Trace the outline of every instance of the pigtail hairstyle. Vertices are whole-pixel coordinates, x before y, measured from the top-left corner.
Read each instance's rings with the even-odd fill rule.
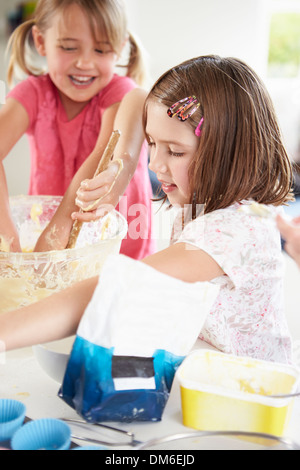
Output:
[[[128,33],[129,48],[129,57],[127,67],[127,76],[133,79],[139,86],[144,86],[146,79],[146,69],[144,60],[144,56],[140,45],[137,40],[132,34],[133,33]]]
[[[31,37],[31,30],[35,23],[34,19],[31,19],[18,26],[12,34],[8,42],[7,51],[10,51],[10,57],[8,65],[7,76],[7,81],[10,86],[12,85],[15,72],[16,68],[28,75],[37,75],[43,72],[42,71],[29,65],[26,59],[26,50],[28,46],[33,48],[33,41]]]

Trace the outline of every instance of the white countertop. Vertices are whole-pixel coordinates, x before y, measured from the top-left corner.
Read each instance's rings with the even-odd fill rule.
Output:
[[[0,354],[0,398],[9,398],[22,401],[26,405],[27,411],[26,415],[32,419],[51,417],[56,418],[80,419],[74,410],[58,397],[59,384],[46,375],[39,365],[33,353],[31,348]],[[175,378],[170,396],[161,421],[153,423],[108,423],[115,427],[134,433],[137,440],[144,442],[155,438],[167,436],[176,433],[192,433],[196,430],[185,427],[182,422],[179,384]],[[203,447],[217,449],[231,447],[238,449],[252,449],[251,445],[239,439],[219,437],[212,440],[203,440]],[[298,397],[295,402],[291,419],[285,436],[300,445],[300,401]],[[71,425],[73,434],[88,436],[85,428]],[[181,441],[177,441],[172,449],[189,449]],[[99,437],[99,428],[93,427],[94,432],[88,437]],[[88,443],[72,440],[82,446]]]

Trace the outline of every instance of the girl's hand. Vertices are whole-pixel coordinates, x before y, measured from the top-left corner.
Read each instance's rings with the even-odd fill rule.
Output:
[[[0,222],[0,252],[21,252],[21,249],[19,237],[17,230],[12,220],[8,214],[3,213]]]
[[[276,221],[277,221],[277,225],[285,242],[285,249],[288,254],[292,257],[300,268],[300,217],[295,218],[291,221],[288,221],[279,215],[278,214]]]
[[[14,230],[9,232],[6,230],[5,232],[1,232],[0,235],[0,252],[22,252],[19,239],[17,232]]]
[[[116,185],[119,176],[123,168],[123,164],[121,159],[119,159],[110,163],[109,167],[99,175],[92,179],[83,181],[78,191],[77,190],[76,204],[80,209],[80,211],[72,213],[72,218],[73,220],[77,219],[84,222],[96,220],[102,217],[115,208],[119,201],[119,197],[120,195]]]
[[[44,252],[56,250],[64,250],[68,242],[70,233],[72,226],[72,221],[68,217],[63,219],[52,219],[46,228],[39,237],[39,238],[34,249],[35,252]]]
[[[0,211],[1,215],[0,220],[0,252],[22,252],[21,248],[18,232],[15,226],[8,208],[8,204],[5,203],[5,198],[3,198],[2,201],[0,199]]]

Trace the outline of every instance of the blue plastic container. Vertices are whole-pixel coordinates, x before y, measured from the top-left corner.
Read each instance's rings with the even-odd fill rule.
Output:
[[[26,408],[24,404],[16,400],[10,399],[0,399],[0,441],[3,442],[3,441],[10,440],[17,430],[21,427],[23,423],[25,418]]]
[[[67,450],[70,448],[71,438],[71,429],[66,423],[57,419],[46,418],[29,422],[16,432],[11,441],[11,446],[13,450]]]

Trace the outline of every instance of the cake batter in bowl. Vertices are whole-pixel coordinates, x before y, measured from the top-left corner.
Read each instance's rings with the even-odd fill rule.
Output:
[[[37,301],[82,280],[99,275],[107,255],[119,253],[121,243],[127,232],[127,223],[124,217],[117,211],[113,211],[99,221],[86,223],[82,226],[75,248],[66,250],[43,252],[32,252],[39,236],[51,219],[61,201],[61,197],[43,196],[19,196],[10,198],[11,212],[19,234],[22,249],[22,253],[0,252],[0,314],[29,304]],[[55,232],[51,235],[55,238]]]

